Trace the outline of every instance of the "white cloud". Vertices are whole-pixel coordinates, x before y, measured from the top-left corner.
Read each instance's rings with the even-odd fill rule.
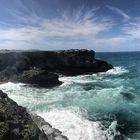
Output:
[[[107,5],[106,7],[111,10],[117,13],[123,17],[125,22],[129,20],[131,17],[122,10],[116,7],[111,6]]]
[[[120,35],[120,34],[113,37],[107,37],[105,36],[105,32],[111,31],[114,26],[114,25],[111,20],[105,17],[99,17],[96,13],[99,8],[89,9],[85,9],[83,5],[82,7],[74,11],[65,10],[65,11],[59,13],[59,18],[43,18],[39,17],[35,14],[27,16],[22,16],[21,18],[21,13],[14,11],[13,16],[15,16],[16,20],[21,21],[19,25],[13,28],[14,27],[4,28],[0,28],[0,35],[1,33],[0,40],[0,49],[4,48],[11,49],[56,49],[54,50],[60,49],[83,48],[99,50],[104,47],[105,51],[105,47],[109,47],[111,46],[115,47],[128,41],[132,39],[131,37],[135,35],[136,38],[136,36],[140,36],[139,30],[140,32],[140,24],[133,25],[133,29],[131,29],[132,25],[130,25],[127,27],[122,28],[124,35]],[[123,12],[117,9],[114,10],[116,11],[123,16],[125,20],[131,18]],[[104,37],[102,38],[98,36],[103,33]],[[2,24],[4,24],[3,21]],[[20,24],[23,23],[25,24]]]
[[[128,24],[123,28],[124,33],[128,35],[131,39],[140,39],[140,19],[138,18]]]
[[[17,17],[17,20],[24,21],[25,25],[20,25],[17,27],[4,29],[0,28],[0,34],[3,36],[0,36],[0,40],[2,43],[0,44],[0,48],[7,46],[8,49],[10,47],[7,45],[12,45],[16,48],[20,48],[24,49],[22,45],[30,46],[28,47],[33,48],[36,46],[48,49],[47,47],[60,46],[60,44],[62,48],[69,44],[69,46],[72,45],[71,47],[75,46],[75,44],[80,45],[85,41],[91,40],[95,41],[99,33],[109,30],[113,25],[110,21],[110,20],[106,18],[102,18],[100,21],[96,15],[96,10],[98,9],[92,9],[85,11],[83,7],[71,13],[67,11],[60,13],[60,18],[54,18],[50,19],[42,18],[36,16],[20,17],[16,11],[15,16],[16,19]]]

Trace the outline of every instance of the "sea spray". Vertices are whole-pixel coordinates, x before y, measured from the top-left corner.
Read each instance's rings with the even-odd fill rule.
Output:
[[[42,117],[51,124],[52,124],[53,127],[58,128],[61,132],[62,130],[63,135],[67,136],[69,139],[70,140],[103,140],[107,139],[109,140],[113,140],[113,139],[116,135],[120,135],[120,134],[116,129],[117,123],[116,121],[111,124],[107,130],[102,130],[103,125],[99,122],[96,122],[90,121],[81,116],[81,112],[75,110],[69,109],[54,109],[47,112],[36,113]]]

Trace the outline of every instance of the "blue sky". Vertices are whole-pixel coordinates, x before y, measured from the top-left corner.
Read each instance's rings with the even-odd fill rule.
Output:
[[[96,51],[108,52],[109,51],[140,51],[140,0],[0,0],[0,49],[35,49],[48,50],[71,49],[92,49]]]

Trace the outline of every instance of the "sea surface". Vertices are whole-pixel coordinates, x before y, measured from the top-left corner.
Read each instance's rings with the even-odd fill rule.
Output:
[[[20,105],[26,107],[31,112],[36,113],[42,117],[54,127],[62,131],[62,134],[66,136],[71,140],[140,140],[140,52],[130,52],[128,53],[125,52],[121,53],[96,53],[96,57],[107,61],[113,65],[115,68],[106,72],[94,74],[87,74],[78,76],[68,77],[60,77],[60,80],[63,81],[63,85],[53,88],[39,88],[33,87],[20,83],[16,84],[12,83],[8,83],[0,85],[0,89],[7,93],[8,93],[9,97],[16,101]]]

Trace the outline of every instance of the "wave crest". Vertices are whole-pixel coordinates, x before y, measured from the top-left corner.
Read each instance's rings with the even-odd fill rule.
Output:
[[[37,113],[40,116],[45,119],[45,121],[49,122],[52,126],[63,132],[61,133],[69,138],[69,140],[107,140],[105,139],[112,140],[116,135],[120,134],[116,131],[117,122],[116,121],[112,122],[112,123],[107,130],[102,130],[103,127],[101,123],[100,122],[96,122],[90,121],[81,116],[81,112],[70,109],[54,109],[47,112]]]
[[[105,74],[110,75],[121,75],[125,73],[126,73],[130,72],[126,69],[122,67],[114,67],[114,68],[109,70],[106,72],[105,73]]]

